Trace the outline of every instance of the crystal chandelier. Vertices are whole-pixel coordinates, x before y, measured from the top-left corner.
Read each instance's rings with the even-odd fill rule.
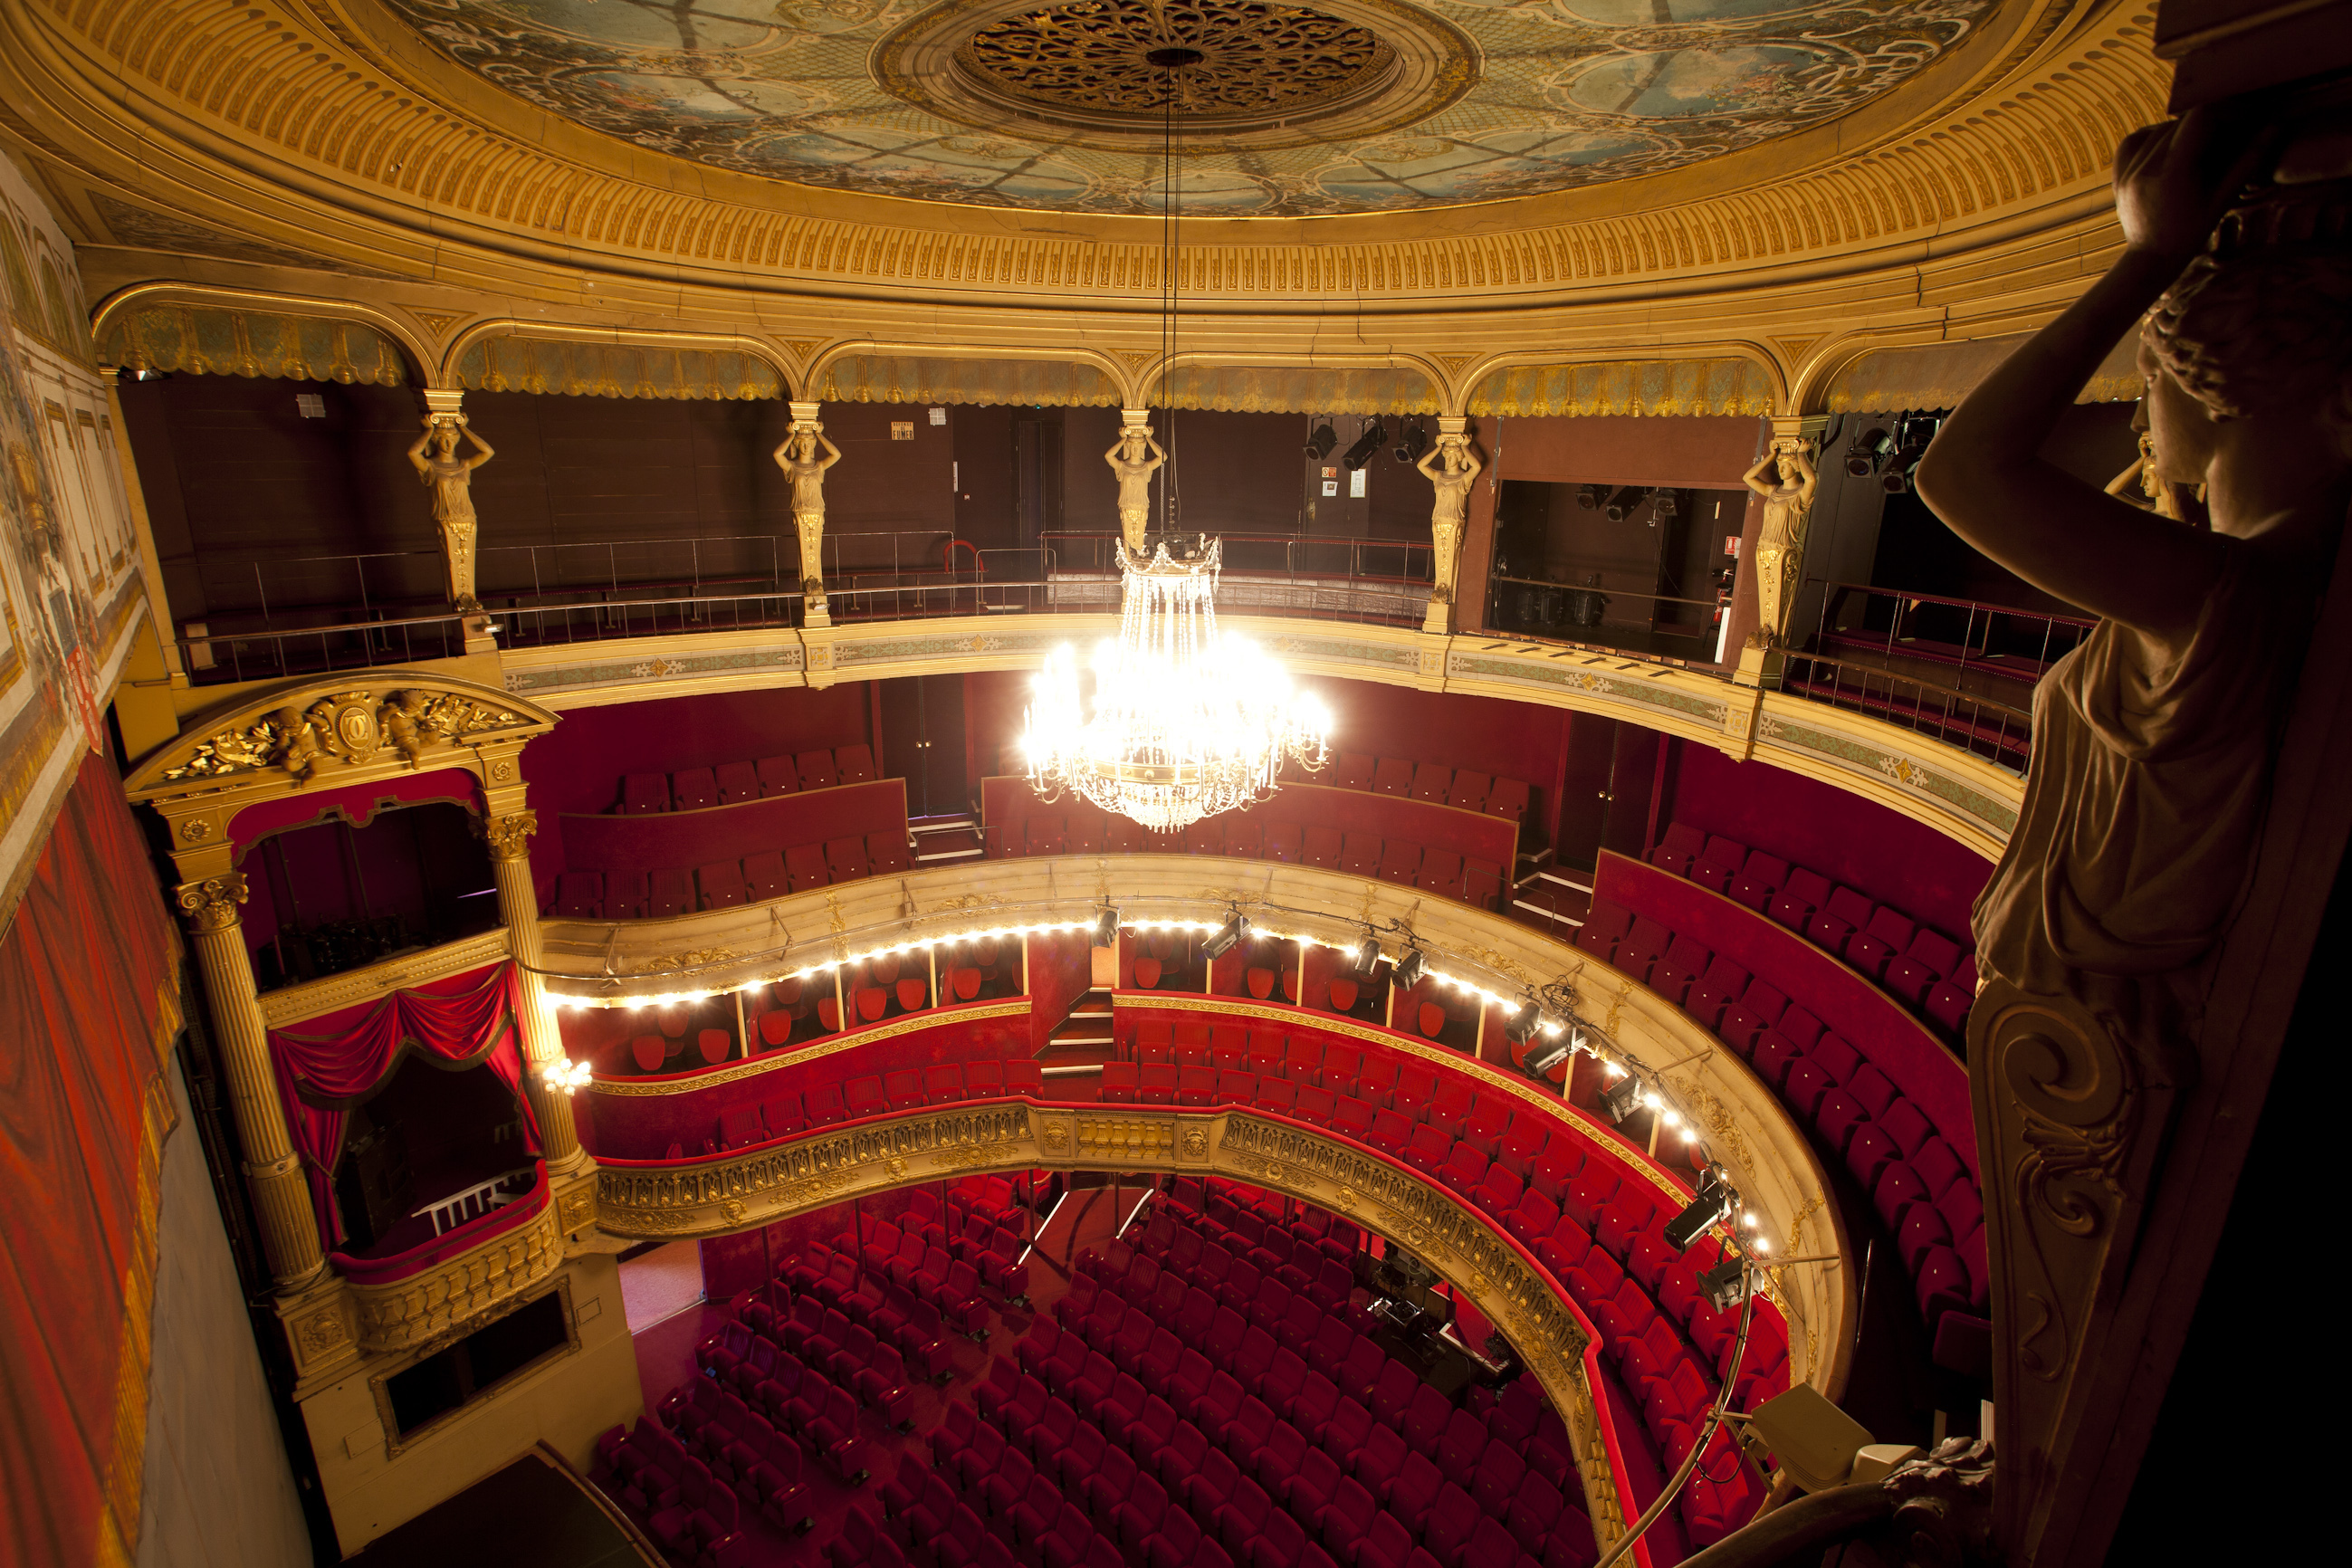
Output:
[[[1102,807],[1160,831],[1177,830],[1205,816],[1244,806],[1271,794],[1286,757],[1318,769],[1328,760],[1328,713],[1313,696],[1294,691],[1286,671],[1251,640],[1218,631],[1213,604],[1222,543],[1212,540],[1192,559],[1175,559],[1163,541],[1144,559],[1119,547],[1122,607],[1118,635],[1099,644],[1093,656],[1094,703],[1087,710],[1076,652],[1066,645],[1050,655],[1036,680],[1024,735],[1031,784],[1049,798],[1066,786]]]

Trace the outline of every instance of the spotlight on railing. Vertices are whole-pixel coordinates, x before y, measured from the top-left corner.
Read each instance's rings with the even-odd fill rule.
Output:
[[[1205,959],[1213,961],[1223,956],[1240,943],[1249,931],[1248,921],[1244,915],[1236,911],[1228,921],[1202,942],[1201,950]]]
[[[1392,985],[1410,991],[1427,972],[1427,957],[1419,947],[1412,947],[1395,964],[1392,973]]]
[[[1328,420],[1315,426],[1304,447],[1305,456],[1312,461],[1320,462],[1337,447],[1337,436]]]
[[[1523,1045],[1537,1032],[1543,1023],[1543,1015],[1540,1005],[1529,999],[1504,1023],[1507,1037],[1514,1045]]]
[[[1577,505],[1582,510],[1594,510],[1600,506],[1604,493],[1601,487],[1591,483],[1578,486],[1576,496]]]
[[[1637,1078],[1628,1075],[1603,1089],[1600,1096],[1601,1108],[1613,1124],[1622,1123],[1641,1109],[1642,1085]]]
[[[1667,1245],[1678,1253],[1689,1249],[1708,1229],[1728,1218],[1736,1204],[1736,1195],[1717,1172],[1711,1170],[1704,1175],[1691,1203],[1664,1227],[1664,1235]]]
[[[1358,438],[1342,456],[1342,463],[1350,472],[1362,468],[1386,442],[1387,434],[1383,424],[1376,418],[1366,426]]]
[[[1381,956],[1381,947],[1378,938],[1369,933],[1350,950],[1348,963],[1350,971],[1359,974],[1368,976],[1373,973]]]
[[[1106,904],[1092,931],[1092,946],[1098,948],[1109,948],[1115,945],[1120,922],[1118,910]]]
[[[1623,521],[1649,492],[1644,487],[1629,485],[1619,488],[1611,494],[1603,509],[1604,514],[1611,521]]]
[[[1880,475],[1880,482],[1887,494],[1895,495],[1906,493],[1912,489],[1912,474],[1924,456],[1927,445],[1923,442],[1906,447],[1895,454],[1886,470]]]
[[[1392,456],[1399,463],[1416,464],[1428,450],[1430,444],[1427,429],[1423,424],[1416,423],[1406,428],[1399,445],[1393,450]]]
[[[1744,1259],[1734,1253],[1698,1276],[1697,1288],[1714,1310],[1721,1312],[1736,1310],[1745,1300],[1748,1289],[1748,1273]]]

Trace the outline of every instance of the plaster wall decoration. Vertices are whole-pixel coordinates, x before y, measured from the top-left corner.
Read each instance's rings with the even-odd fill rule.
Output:
[[[1871,101],[1962,43],[1996,0],[1328,0],[1313,8],[1238,0],[1092,0],[1026,7],[1013,0],[952,0],[925,8],[908,0],[784,0],[771,9],[702,0],[659,7],[605,0],[388,0],[394,9],[456,61],[548,111],[647,148],[739,172],[829,188],[1033,210],[1093,214],[1156,213],[1168,191],[1167,169],[1140,156],[1160,131],[1160,75],[1142,57],[1167,43],[1201,51],[1178,102],[1181,200],[1192,215],[1283,216],[1381,212],[1521,197],[1665,172],[1822,122]]]
[[[142,599],[138,549],[116,448],[113,407],[95,362],[82,284],[71,241],[13,163],[0,159],[0,924],[4,924],[51,808],[69,784],[82,748],[103,752],[107,741],[102,710]]]

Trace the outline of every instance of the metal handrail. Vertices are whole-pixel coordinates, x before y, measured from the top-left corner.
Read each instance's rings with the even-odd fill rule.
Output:
[[[2018,665],[2031,659],[2036,681],[2056,656],[2073,649],[2097,623],[2095,619],[1872,585],[1835,583],[1825,584],[1814,646],[1826,647],[1832,635],[1853,638],[1860,630],[1877,641],[1875,628],[1832,624],[1832,614],[1853,595],[1864,595],[1863,618],[1867,621],[1872,599],[1892,602],[1882,647],[1889,657],[1935,658],[1932,653],[1903,644],[1920,640],[1916,629],[1906,638],[1906,616],[1913,617],[1915,628],[1921,606],[1965,613],[1956,644],[1958,658],[1951,660],[1964,671],[1978,665],[2012,680],[2026,674]],[[1995,631],[2004,621],[2023,630],[2026,646],[1994,651]]]
[[[1790,652],[1785,658],[1782,689],[1788,694],[1900,724],[2005,766],[2022,766],[2032,739],[2031,713],[1988,698],[1887,670],[1882,667],[1814,654]],[[1815,668],[1827,669],[1826,688],[1811,676]]]

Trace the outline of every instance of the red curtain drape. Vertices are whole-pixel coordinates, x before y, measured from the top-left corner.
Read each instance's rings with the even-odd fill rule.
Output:
[[[527,1095],[521,1092],[522,1058],[518,1037],[520,998],[520,971],[509,962],[389,995],[359,1014],[334,1015],[325,1032],[302,1034],[273,1029],[268,1037],[273,1065],[294,1146],[303,1160],[324,1245],[331,1250],[344,1240],[345,1231],[334,1197],[333,1182],[349,1109],[367,1098],[394,1070],[405,1050],[414,1048],[457,1066],[486,1065],[515,1093],[529,1150],[540,1152],[539,1132]]]
[[[130,1562],[138,1546],[161,1151],[176,1114],[163,1061],[178,1029],[178,941],[159,894],[146,844],[108,760],[86,753],[53,826],[27,852],[28,879],[0,934],[0,1188],[8,1197],[0,1206],[0,1563],[41,1568]],[[14,758],[30,768],[49,754],[46,741],[37,754]],[[43,809],[39,795],[20,808]]]

